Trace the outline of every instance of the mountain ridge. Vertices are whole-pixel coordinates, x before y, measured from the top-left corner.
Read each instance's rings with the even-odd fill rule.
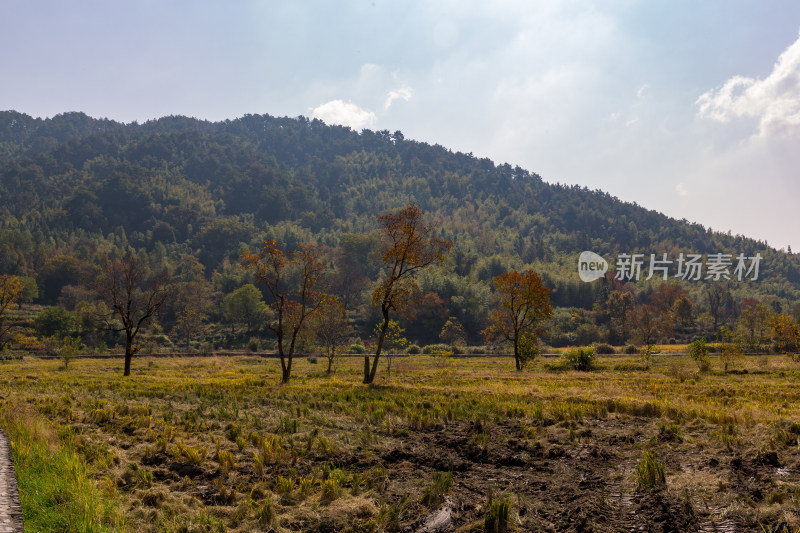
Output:
[[[603,192],[576,185],[552,184],[528,170],[405,138],[401,132],[355,130],[310,119],[253,115],[217,122],[174,116],[128,125],[75,112],[42,120],[14,111],[0,111],[0,230],[7,243],[10,230],[22,224],[54,248],[68,248],[70,239],[115,235],[114,243],[152,250],[157,244],[182,248],[198,256],[210,274],[224,260],[235,261],[241,245],[256,246],[262,237],[279,238],[291,245],[306,239],[337,247],[341,235],[374,231],[376,217],[414,200],[438,224],[441,234],[455,243],[453,272],[482,283],[505,269],[528,265],[543,271],[552,284],[573,287],[560,292],[586,293],[576,304],[587,308],[595,290],[577,281],[577,254],[588,249],[610,258],[620,253],[726,253],[764,256],[762,282],[739,287],[748,292],[780,298],[790,305],[800,297],[800,265],[796,258],[755,239],[712,231],[701,224],[679,220]],[[22,262],[0,258],[0,272],[35,270],[40,266],[23,255]],[[91,261],[91,253],[82,252],[84,260]]]

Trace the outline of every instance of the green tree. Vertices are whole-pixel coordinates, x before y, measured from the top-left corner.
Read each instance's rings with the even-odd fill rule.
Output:
[[[391,375],[392,360],[394,354],[403,350],[408,346],[408,341],[404,335],[405,329],[401,328],[397,320],[390,320],[388,326],[383,330],[384,338],[384,346],[387,363],[387,375]],[[382,323],[377,323],[372,333],[377,337],[382,333]]]
[[[690,344],[688,348],[688,355],[697,363],[700,370],[705,371],[710,368],[709,351],[706,338],[702,337],[703,338],[697,339]]]
[[[466,344],[467,335],[463,326],[456,317],[449,317],[442,329],[439,336],[442,342],[455,346],[462,346]]]
[[[70,335],[75,332],[76,320],[73,314],[66,310],[60,307],[48,307],[41,312],[35,317],[34,322],[35,330],[40,337],[55,337],[62,338]]]
[[[203,333],[204,329],[205,314],[196,310],[194,307],[188,306],[178,313],[175,324],[171,331],[171,335],[183,340],[185,346],[190,346],[193,339]]]
[[[225,318],[231,325],[231,332],[235,333],[235,326],[241,326],[249,333],[255,331],[264,321],[269,319],[271,314],[268,310],[267,304],[263,300],[262,294],[254,284],[247,284],[232,292],[223,299],[223,313]]]
[[[61,339],[60,345],[57,349],[57,354],[61,359],[64,365],[64,369],[68,369],[69,363],[76,358],[79,349],[81,344],[81,337],[66,337],[66,336]]]
[[[736,336],[734,331],[722,325],[720,333],[720,337],[723,342],[721,348],[720,358],[723,365],[723,369],[726,373],[731,365],[732,366],[736,359],[743,357],[736,342]]]
[[[175,336],[188,346],[194,338],[201,335],[204,331],[204,324],[208,317],[207,311],[211,308],[212,296],[214,292],[213,285],[205,278],[203,265],[194,256],[187,254],[181,254],[174,276],[179,280],[175,297],[170,303],[169,308],[173,315],[175,324],[171,331],[171,335]]]
[[[20,276],[19,278],[23,284],[23,289],[21,294],[17,301],[18,306],[21,308],[23,304],[30,304],[37,298],[39,293],[38,288],[38,284],[34,278],[26,276]]]

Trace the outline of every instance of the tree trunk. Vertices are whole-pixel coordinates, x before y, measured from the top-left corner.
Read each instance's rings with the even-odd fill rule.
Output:
[[[292,354],[290,349],[290,353],[288,355],[287,362],[284,366],[282,357],[282,377],[281,384],[288,384],[290,380],[291,373],[292,359]]]
[[[520,362],[519,355],[518,343],[519,341],[517,337],[514,342],[514,353],[516,369],[517,371],[521,371],[522,370]]]
[[[123,376],[129,376],[131,371],[131,363],[133,354],[132,341],[132,337],[130,334],[126,334],[125,359]]]
[[[279,334],[278,333],[277,338],[278,351],[281,364],[282,374],[281,383],[286,385],[289,381],[290,375],[291,355],[289,358],[289,365],[287,365],[283,347],[283,335]]]
[[[385,337],[385,336],[389,321],[388,310],[383,312],[384,320],[378,340],[376,351],[371,370],[369,371],[368,357],[365,361],[365,372],[364,383],[369,384],[373,383],[376,374],[378,363]]]

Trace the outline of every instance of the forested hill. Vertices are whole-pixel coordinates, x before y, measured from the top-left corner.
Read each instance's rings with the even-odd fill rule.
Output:
[[[182,117],[167,117],[142,124],[93,119],[81,113],[67,113],[48,119],[36,119],[15,111],[0,112],[0,273],[38,275],[58,253],[89,263],[116,246],[191,253],[200,259],[208,275],[236,258],[242,245],[256,245],[265,236],[291,243],[313,241],[338,247],[343,234],[367,233],[376,229],[376,217],[414,200],[456,245],[449,267],[454,276],[477,283],[485,281],[508,268],[532,265],[545,274],[558,304],[591,307],[595,289],[577,280],[576,262],[579,251],[592,250],[610,258],[621,252],[664,253],[762,253],[761,279],[743,289],[757,295],[772,295],[791,305],[800,299],[800,269],[798,259],[746,237],[715,233],[698,224],[677,220],[600,192],[574,186],[547,183],[530,171],[404,138],[400,132],[353,130],[315,120],[254,115],[215,123]],[[53,298],[47,289],[40,297]]]

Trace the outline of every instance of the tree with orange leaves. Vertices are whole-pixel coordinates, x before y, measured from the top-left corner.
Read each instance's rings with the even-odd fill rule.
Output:
[[[545,287],[539,275],[533,270],[522,272],[512,270],[493,278],[498,302],[498,307],[490,312],[490,325],[482,332],[488,343],[499,339],[513,344],[516,369],[521,371],[526,361],[535,350],[539,324],[552,316],[552,309],[549,298],[549,289]]]
[[[378,325],[378,337],[375,355],[370,368],[370,354],[365,354],[363,383],[371,384],[374,380],[390,320],[390,312],[405,312],[419,295],[420,290],[416,280],[417,273],[430,265],[443,262],[445,255],[452,245],[448,240],[441,239],[435,236],[433,226],[425,222],[422,212],[415,203],[410,203],[397,214],[381,216],[378,220],[383,229],[384,245],[385,249],[382,258],[385,270],[384,278],[373,292],[372,304],[380,308],[382,320]]]
[[[290,380],[293,357],[300,333],[307,319],[317,313],[326,295],[317,289],[325,269],[318,252],[314,247],[300,245],[293,251],[281,250],[275,240],[265,240],[263,249],[257,255],[246,250],[241,256],[243,267],[253,271],[258,282],[264,284],[272,298],[270,305],[275,312],[275,319],[267,326],[277,336],[277,344],[282,370],[281,383],[286,384]],[[288,287],[288,281],[296,273],[299,280],[299,288],[292,290]]]
[[[10,275],[0,275],[0,351],[4,348],[8,341],[8,336],[12,325],[7,319],[7,313],[21,295],[24,289],[24,284],[19,277]]]

